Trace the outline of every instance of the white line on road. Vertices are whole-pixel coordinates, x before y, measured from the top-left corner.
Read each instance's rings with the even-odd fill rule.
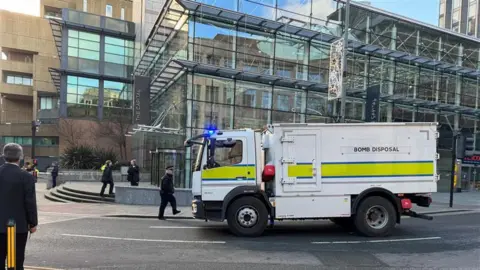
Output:
[[[440,237],[425,237],[423,238],[414,238],[394,239],[373,240],[361,241],[335,241],[315,242],[311,242],[311,244],[351,244],[372,243],[380,243],[399,242],[418,241],[437,240],[442,238]]]
[[[153,229],[214,229],[216,228],[221,229],[224,227],[216,226],[218,227],[210,226],[151,226],[148,228]]]
[[[226,244],[226,242],[224,241],[208,241],[180,240],[175,240],[153,239],[148,239],[126,238],[122,238],[114,237],[100,236],[88,235],[68,234],[62,234],[62,236],[76,237],[83,238],[101,239],[110,240],[120,240],[127,241],[148,242],[152,242],[173,243],[184,243],[205,244]]]

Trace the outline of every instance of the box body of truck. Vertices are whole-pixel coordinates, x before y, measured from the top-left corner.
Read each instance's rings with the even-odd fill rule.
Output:
[[[237,222],[236,228],[230,228],[239,235],[246,235],[252,223],[268,221],[272,224],[276,220],[308,219],[329,218],[336,222],[365,227],[363,233],[369,235],[387,235],[391,230],[392,224],[399,223],[401,214],[411,214],[411,203],[428,206],[431,201],[427,194],[437,191],[437,123],[362,123],[358,124],[276,124],[268,126],[268,130],[261,133],[250,130],[227,131],[216,133],[203,141],[203,149],[193,176],[193,192],[196,197],[192,206],[195,217],[210,220]],[[357,224],[359,214],[373,217],[370,224]],[[225,152],[224,156],[237,156],[236,160],[220,161],[218,150]],[[257,206],[247,207],[243,210],[234,209],[248,204],[248,197],[252,198]],[[266,207],[258,206],[260,201]],[[212,143],[218,146],[215,151]],[[265,214],[269,217],[259,217]]]

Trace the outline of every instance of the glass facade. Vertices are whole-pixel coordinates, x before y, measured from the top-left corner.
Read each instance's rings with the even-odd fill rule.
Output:
[[[85,72],[94,73],[99,73],[100,49],[100,35],[96,34],[68,29],[68,68]]]
[[[54,31],[57,48],[61,54],[61,68],[56,71],[61,79],[57,79],[60,93],[59,111],[60,117],[66,117],[100,119],[108,119],[114,117],[132,119],[132,96],[134,53],[134,25],[130,22],[105,17],[72,10],[64,9],[62,15],[66,26],[61,28],[61,35]]]
[[[334,122],[338,115],[339,103],[327,101],[326,90],[315,90],[295,84],[299,81],[328,85],[330,43],[319,38],[310,38],[287,29],[291,25],[302,29],[315,30],[315,37],[326,35],[339,38],[342,34],[342,12],[333,8],[327,12],[316,6],[316,1],[289,1],[277,0],[261,1],[196,1],[252,15],[251,22],[231,20],[215,18],[208,13],[203,14],[201,8],[185,20],[180,20],[186,10],[175,1],[163,11],[172,18],[178,18],[175,22],[164,22],[174,26],[178,31],[167,34],[169,42],[163,44],[145,72],[151,77],[153,85],[159,78],[170,81],[163,89],[156,90],[151,102],[152,122],[162,115],[167,114],[163,127],[180,129],[186,138],[201,133],[206,125],[215,125],[221,129],[244,128],[261,128],[270,123],[323,123]],[[451,149],[452,142],[452,128],[472,133],[477,131],[478,119],[474,114],[454,112],[440,109],[450,105],[465,111],[478,108],[479,81],[476,77],[450,71],[437,65],[429,67],[375,53],[367,54],[350,47],[347,56],[347,70],[344,87],[347,92],[346,117],[348,122],[365,122],[365,94],[367,88],[379,85],[382,97],[392,97],[381,99],[379,120],[385,122],[439,122],[441,136],[439,140],[440,151]],[[480,43],[464,38],[386,15],[352,4],[350,21],[352,22],[350,40],[374,45],[401,53],[440,62],[444,65],[467,67],[477,69],[480,55]],[[176,77],[163,74],[164,70],[171,68],[174,58],[209,65],[201,71],[186,69]],[[189,172],[195,152],[195,147],[186,156],[186,171],[185,187],[190,185]],[[255,81],[241,76],[242,72],[272,77],[270,82]],[[442,158],[439,164],[441,182],[447,181],[449,168]],[[277,22],[286,24],[273,30],[260,26]],[[275,84],[279,80],[292,82],[290,87]],[[399,103],[399,99],[412,100],[411,104]],[[331,19],[327,24],[326,15]],[[303,7],[295,9],[295,5]]]
[[[68,117],[76,118],[79,117],[97,118],[98,105],[99,101],[99,80],[87,78],[71,76],[67,76],[67,113]]]

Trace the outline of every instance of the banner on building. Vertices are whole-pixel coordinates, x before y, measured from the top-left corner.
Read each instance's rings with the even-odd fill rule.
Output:
[[[340,98],[342,94],[343,88],[343,75],[344,67],[343,58],[344,42],[343,38],[336,41],[331,44],[330,53],[329,71],[328,94],[328,100],[334,100]]]
[[[373,85],[375,86],[368,87],[366,90],[366,100],[365,117],[365,121],[368,122],[377,122],[379,121],[380,99],[380,85]]]
[[[150,125],[150,78],[145,76],[135,76],[134,82],[133,105],[133,123],[137,124]]]

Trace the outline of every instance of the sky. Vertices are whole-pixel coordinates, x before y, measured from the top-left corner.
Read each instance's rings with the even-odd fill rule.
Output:
[[[439,0],[369,0],[372,4],[372,6],[379,8],[411,18],[426,23],[434,25],[438,25],[439,9]]]
[[[438,23],[439,0],[365,0],[372,3],[373,6],[383,9],[430,24],[437,25]],[[29,14],[35,16],[39,16],[39,0],[0,0],[0,9]],[[288,3],[298,2],[300,0],[282,0]],[[314,0],[318,2],[323,0]],[[228,0],[219,0],[222,1],[230,1]],[[265,1],[269,3],[269,0]]]
[[[28,15],[39,16],[40,14],[40,6],[39,1],[41,0],[0,0],[0,9],[8,10],[9,11],[28,14]]]

